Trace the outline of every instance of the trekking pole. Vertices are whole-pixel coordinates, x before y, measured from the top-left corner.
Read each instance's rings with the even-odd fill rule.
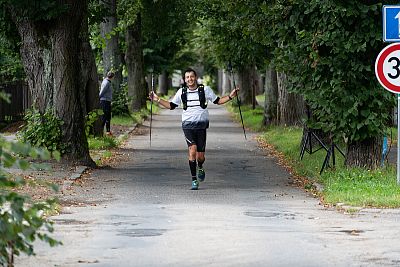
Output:
[[[154,88],[154,79],[153,72],[151,72],[151,94],[150,101],[151,99],[150,114],[150,146],[151,148],[152,134],[152,112],[153,104]]]
[[[236,91],[237,102],[240,116],[245,140],[247,140],[244,124],[241,110],[240,99],[239,95]],[[234,76],[233,69],[230,61],[228,65],[228,70],[230,71],[233,83],[234,88],[236,89],[236,85]]]

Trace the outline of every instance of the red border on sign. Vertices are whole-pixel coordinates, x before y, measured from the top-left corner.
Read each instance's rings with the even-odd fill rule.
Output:
[[[387,46],[381,51],[376,60],[375,67],[375,72],[379,82],[384,88],[394,93],[400,93],[400,86],[393,84],[388,80],[386,78],[384,74],[383,69],[384,62],[388,55],[393,52],[397,50],[400,50],[400,43],[395,43]]]

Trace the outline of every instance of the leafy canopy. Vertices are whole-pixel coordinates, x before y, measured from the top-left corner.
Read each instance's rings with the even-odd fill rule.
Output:
[[[381,12],[382,2],[378,1],[363,1],[293,0],[291,1],[241,1],[240,6],[252,6],[253,13],[251,17],[252,22],[246,23],[243,31],[248,33],[255,40],[269,47],[271,51],[272,63],[278,70],[286,73],[289,78],[289,86],[291,90],[302,95],[311,107],[318,122],[312,126],[334,133],[338,137],[343,135],[351,141],[360,141],[382,135],[389,121],[391,110],[394,104],[394,97],[380,86],[375,78],[374,69],[375,58],[383,47],[382,38]]]

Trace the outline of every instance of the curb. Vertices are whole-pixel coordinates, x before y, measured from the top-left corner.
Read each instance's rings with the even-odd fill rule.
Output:
[[[81,165],[79,165],[75,167],[75,171],[68,177],[68,179],[63,181],[62,189],[61,190],[62,192],[71,187],[74,182],[82,176],[82,175],[89,167]]]

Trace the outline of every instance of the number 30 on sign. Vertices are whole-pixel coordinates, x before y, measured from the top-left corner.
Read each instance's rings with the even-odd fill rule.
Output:
[[[387,90],[393,93],[400,94],[400,43],[393,43],[393,44],[386,46],[379,54],[376,60],[375,65],[375,73],[378,80],[383,87]]]

